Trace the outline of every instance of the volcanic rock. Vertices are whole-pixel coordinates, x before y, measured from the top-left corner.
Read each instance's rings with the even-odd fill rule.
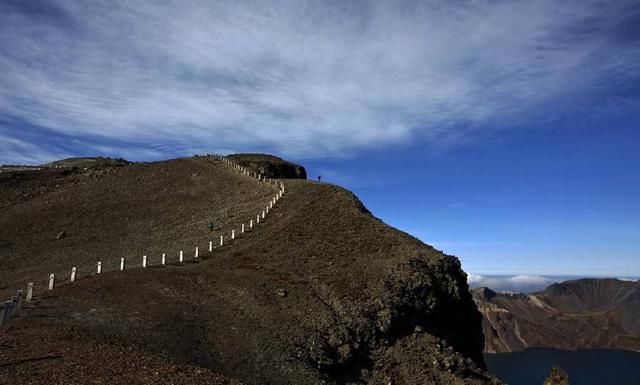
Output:
[[[530,294],[512,293],[496,293],[486,287],[472,290],[474,300],[483,316],[483,326],[486,352],[508,352],[522,350],[528,347],[548,347],[569,350],[595,348],[640,351],[640,282],[625,281],[614,279],[593,279],[589,278],[569,281],[553,284],[543,291]]]
[[[556,367],[553,367],[549,376],[542,385],[570,385],[569,378],[567,374],[561,369]]]
[[[227,156],[238,164],[266,178],[279,179],[306,179],[307,177],[306,171],[304,167],[271,155],[257,154],[235,154]]]

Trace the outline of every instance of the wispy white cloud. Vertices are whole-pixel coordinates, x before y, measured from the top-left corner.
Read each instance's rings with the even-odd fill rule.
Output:
[[[67,154],[59,152],[46,150],[38,147],[38,146],[28,142],[10,137],[0,135],[0,164],[4,163],[9,164],[41,164],[46,162],[49,160],[63,158]]]
[[[155,143],[154,152],[172,152],[176,148],[268,149],[300,157],[311,157],[405,142],[417,138],[446,145],[466,140],[481,124],[515,121],[545,105],[633,77],[640,51],[637,41],[621,37],[619,28],[630,16],[624,1],[605,6],[595,1],[485,1],[392,3],[380,2],[254,2],[181,0],[155,1],[74,1],[52,0],[45,2],[6,0],[0,6],[0,115],[46,129],[51,134],[112,139],[124,143]],[[12,140],[3,144],[14,153],[20,146]],[[3,135],[20,138],[18,130]],[[6,152],[0,161],[10,159]]]
[[[617,277],[618,280],[622,281],[635,282],[639,281],[639,278],[622,277]]]

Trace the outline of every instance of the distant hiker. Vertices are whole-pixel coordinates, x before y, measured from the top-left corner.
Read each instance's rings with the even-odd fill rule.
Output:
[[[318,175],[317,178],[318,182],[321,182],[321,175]]]
[[[208,224],[208,227],[210,231],[213,231],[214,227],[214,223],[210,221]]]

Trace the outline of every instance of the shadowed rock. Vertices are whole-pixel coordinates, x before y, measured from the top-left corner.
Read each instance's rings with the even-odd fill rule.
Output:
[[[282,179],[307,179],[306,169],[303,166],[290,162],[274,156],[262,154],[234,154],[227,156],[238,164],[247,168],[252,172],[255,172],[267,178]]]
[[[569,377],[561,368],[553,367],[549,376],[542,385],[570,385]]]

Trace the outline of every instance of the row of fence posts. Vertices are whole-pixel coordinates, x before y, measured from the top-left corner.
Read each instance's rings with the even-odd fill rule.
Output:
[[[285,191],[284,184],[274,179],[266,178],[259,173],[251,172],[246,168],[221,155],[209,155],[216,159],[220,160],[229,165],[243,174],[268,183],[273,183],[279,187],[278,193],[271,199],[269,203],[262,212],[257,214],[255,223],[256,225],[264,221],[269,212],[282,197]],[[0,329],[4,326],[21,310],[23,302],[32,302],[34,287],[34,282],[29,282],[27,286],[27,295],[23,300],[23,291],[19,290],[16,297],[10,300],[0,304]],[[49,273],[48,290],[54,290],[56,283],[56,274]],[[78,272],[77,267],[73,266],[71,270],[70,277],[70,282],[75,282],[78,278],[77,274]],[[149,265],[149,260],[146,254],[142,256],[142,268],[147,268]],[[95,274],[102,274],[102,261],[97,261]],[[126,258],[122,257],[120,260],[120,271],[124,271],[126,267]],[[184,252],[179,250],[178,261],[180,264],[184,263]],[[165,266],[167,262],[166,252],[161,255],[161,266]],[[195,246],[194,259],[197,261],[200,255],[198,246]],[[230,240],[236,240],[236,230],[232,229],[230,233]],[[224,233],[220,237],[219,247],[224,246],[225,241]],[[208,248],[210,253],[214,251],[213,241],[209,241]],[[245,222],[241,224],[240,234],[244,234],[246,229]],[[248,224],[248,228],[253,230],[254,226],[253,218],[251,218]]]

